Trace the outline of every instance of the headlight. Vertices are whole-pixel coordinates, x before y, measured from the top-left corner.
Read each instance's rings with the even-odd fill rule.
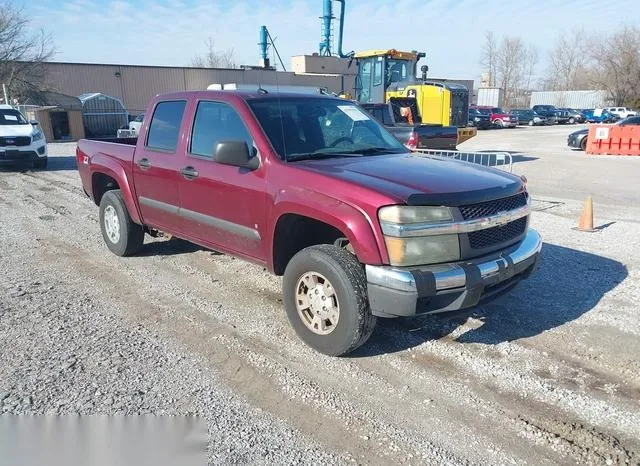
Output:
[[[44,138],[44,135],[42,131],[40,130],[38,130],[32,134],[32,141],[34,142],[40,140]]]
[[[475,122],[479,122],[480,120],[480,118],[479,117],[475,117],[474,120]]]
[[[460,259],[459,239],[457,234],[425,235],[424,228],[433,225],[453,222],[453,216],[449,208],[436,206],[391,206],[380,209],[378,214],[391,266],[407,266],[429,264],[456,261]]]
[[[428,206],[388,206],[380,209],[379,214],[379,218],[382,223],[395,224],[430,223],[436,223],[449,222],[453,221],[453,217],[451,211],[448,207]]]
[[[391,266],[408,266],[439,263],[456,261],[460,259],[460,251],[458,235],[440,235],[438,236],[412,237],[404,238],[385,236],[385,241]]]

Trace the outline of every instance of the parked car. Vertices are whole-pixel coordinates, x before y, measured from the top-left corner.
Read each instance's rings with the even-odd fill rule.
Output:
[[[538,125],[547,125],[548,121],[546,117],[539,115],[532,110],[528,109],[512,109],[509,113],[512,118],[516,118],[518,125],[527,125],[531,126]]]
[[[418,121],[419,119],[418,109],[417,105],[404,107],[389,103],[383,104],[361,104],[361,107],[383,124],[388,131],[392,134],[409,149],[426,149],[455,150],[457,144],[458,132],[457,127],[451,126],[434,125],[410,123],[407,119],[402,117],[399,113],[400,108],[411,108]],[[415,99],[411,99],[415,104]]]
[[[617,116],[609,112],[605,109],[589,109],[584,112],[584,115],[587,122],[592,123],[612,123],[618,121],[619,119]]]
[[[479,129],[488,129],[492,126],[491,119],[490,115],[482,113],[482,112],[475,108],[469,108],[469,122],[468,126],[476,127]]]
[[[574,109],[568,108],[561,108],[558,110],[562,111],[567,112],[569,116],[569,118],[567,122],[569,124],[581,123],[585,121],[585,118],[580,111]]]
[[[134,131],[136,135],[139,134],[139,131],[143,121],[144,121],[144,113],[137,115],[133,120],[129,122],[128,129]]]
[[[9,105],[0,105],[0,165],[23,165],[28,164],[36,168],[43,169],[47,167],[48,158],[47,151],[47,143],[43,132],[37,121],[28,121],[23,114]]]
[[[587,141],[588,133],[588,127],[571,133],[568,136],[567,145],[571,147],[576,148],[583,150],[586,150]],[[640,116],[633,116],[617,121],[614,125],[625,126],[640,126]]]
[[[510,116],[502,109],[498,107],[484,106],[470,106],[470,108],[478,110],[479,112],[489,116],[492,126],[500,128],[515,128],[518,124],[517,119]]]
[[[412,154],[381,125],[353,102],[331,96],[227,91],[190,91],[156,96],[149,104],[138,138],[119,143],[80,139],[76,153],[79,175],[86,193],[99,207],[99,224],[107,248],[118,256],[134,255],[143,245],[145,234],[157,235],[161,231],[209,248],[261,264],[272,273],[283,276],[284,305],[290,323],[302,340],[317,351],[330,355],[344,355],[362,345],[372,333],[378,317],[398,317],[463,309],[494,298],[531,274],[538,262],[542,245],[540,234],[529,228],[530,200],[524,179],[511,173],[453,159],[424,157]]]
[[[608,107],[604,109],[613,114],[622,119],[626,118],[630,116],[636,116],[637,112],[630,109],[626,107]]]
[[[562,124],[569,122],[570,118],[569,112],[560,109],[555,106],[551,105],[534,105],[531,109],[538,114],[544,116],[550,120]]]

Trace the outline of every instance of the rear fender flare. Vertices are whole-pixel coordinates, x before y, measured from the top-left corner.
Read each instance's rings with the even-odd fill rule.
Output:
[[[95,174],[102,174],[113,178],[117,183],[122,193],[122,197],[133,222],[142,225],[143,223],[134,194],[132,191],[132,180],[121,165],[111,157],[101,153],[96,153],[91,160],[92,169],[91,170],[91,189],[93,189],[93,178]],[[92,191],[92,197],[95,201],[95,197]]]

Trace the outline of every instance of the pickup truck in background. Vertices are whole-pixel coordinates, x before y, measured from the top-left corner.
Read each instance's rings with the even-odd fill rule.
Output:
[[[420,121],[417,104],[390,102],[382,104],[359,104],[363,108],[385,126],[385,128],[409,149],[423,149],[456,150],[458,134],[457,127],[416,123],[413,121]],[[410,109],[412,117],[407,113],[403,116],[400,109]]]
[[[560,124],[565,124],[569,122],[571,118],[570,113],[562,110],[553,105],[535,105],[531,108],[534,112],[545,117],[550,121],[554,121]]]
[[[85,193],[99,206],[99,224],[106,247],[119,256],[133,255],[141,249],[146,234],[167,233],[202,246],[254,262],[283,277],[284,308],[291,325],[302,340],[317,351],[330,355],[343,355],[361,346],[371,336],[378,317],[399,317],[466,309],[498,296],[529,275],[537,265],[542,243],[537,232],[529,228],[530,200],[523,178],[505,172],[447,158],[412,154],[379,123],[353,102],[331,97],[264,92],[198,91],[159,95],[150,102],[138,138],[106,141],[80,139],[76,153],[78,169]]]
[[[498,128],[514,128],[518,126],[518,119],[508,114],[502,109],[498,107],[484,106],[470,106],[469,108],[477,111],[490,117],[490,121],[492,126]]]

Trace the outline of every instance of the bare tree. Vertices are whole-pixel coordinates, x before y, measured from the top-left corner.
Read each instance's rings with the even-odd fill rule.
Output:
[[[43,31],[33,34],[29,30],[30,21],[25,15],[23,10],[18,8],[9,0],[0,1],[0,82],[5,84],[11,97],[17,98],[23,102],[30,99],[36,104],[41,97],[41,92],[46,89],[43,63],[50,60],[54,55],[55,51],[51,37]]]
[[[526,74],[528,58],[528,50],[521,38],[515,37],[506,37],[502,39],[497,55],[497,63],[496,67],[497,75],[497,83],[504,91],[504,106],[508,108],[517,102],[519,93],[522,92],[524,78]]]
[[[217,51],[215,48],[215,44],[213,39],[209,37],[206,44],[207,48],[206,54],[197,56],[192,59],[191,66],[203,68],[237,68],[235,57],[234,49],[232,48],[222,51]]]
[[[640,31],[637,27],[627,26],[621,31],[591,45],[591,55],[594,61],[593,78],[594,84],[608,91],[615,105],[632,105],[640,99]]]
[[[580,28],[577,28],[568,33],[564,33],[560,35],[549,55],[549,67],[545,87],[550,90],[560,91],[584,89],[588,89],[590,84],[589,61],[589,48],[584,31]]]
[[[497,65],[498,57],[498,45],[495,37],[491,31],[487,31],[485,34],[485,43],[483,47],[480,63],[489,74],[489,86],[493,88],[496,84]]]

